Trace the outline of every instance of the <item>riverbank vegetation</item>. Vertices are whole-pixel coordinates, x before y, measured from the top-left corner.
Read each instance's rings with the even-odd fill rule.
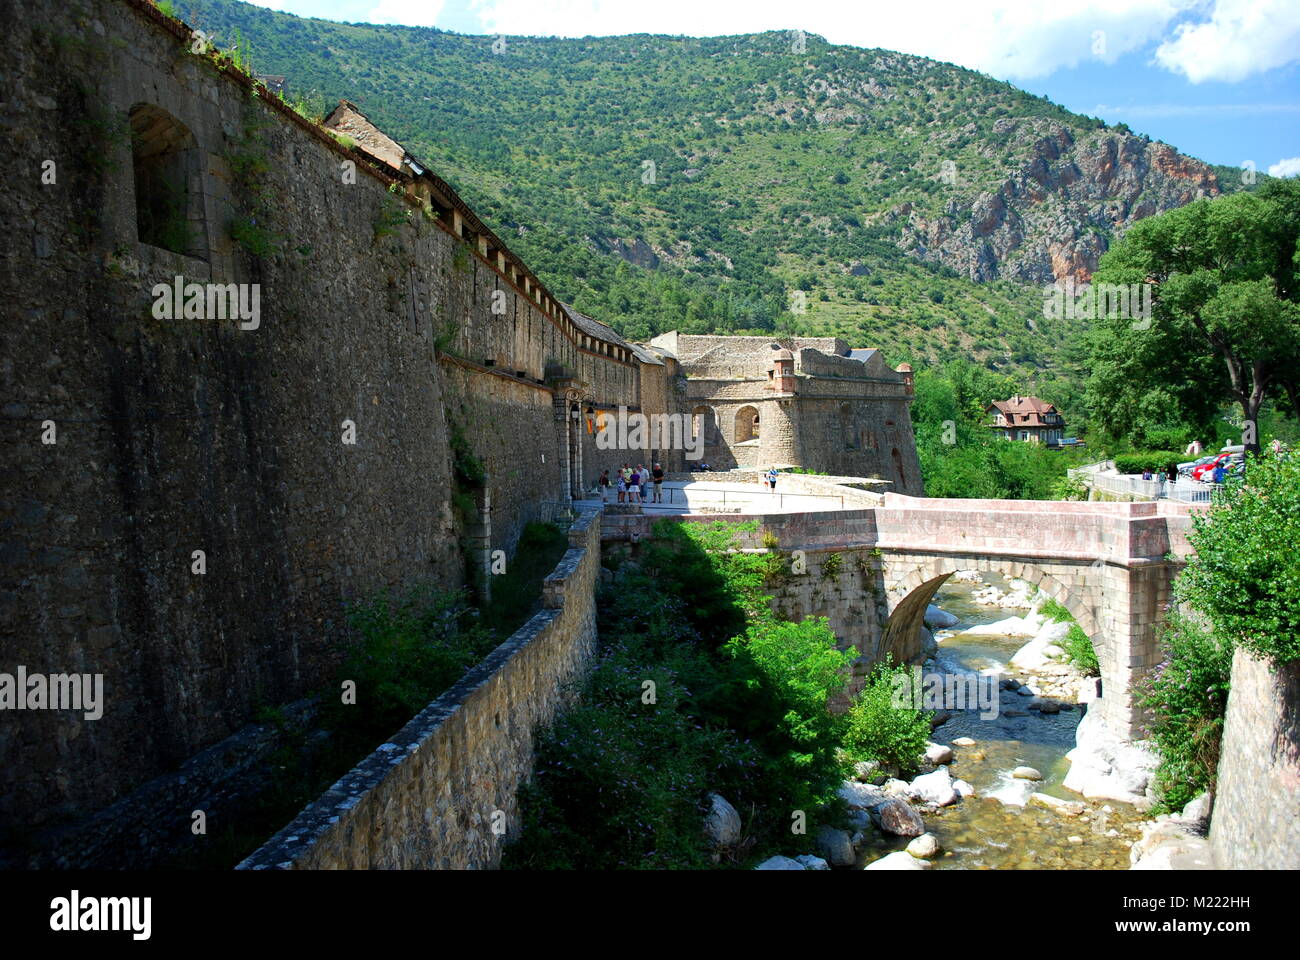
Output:
[[[1163,810],[1176,810],[1201,791],[1213,789],[1235,648],[1274,663],[1288,663],[1300,658],[1300,531],[1300,457],[1264,455],[1250,458],[1247,483],[1222,490],[1207,513],[1195,516],[1189,539],[1195,552],[1173,586],[1175,598],[1185,612],[1172,609],[1162,636],[1168,655],[1139,687],[1138,701],[1153,712],[1148,734],[1162,757],[1156,780]]]
[[[816,823],[838,819],[837,789],[849,765],[877,745],[887,752],[921,750],[930,725],[925,711],[901,711],[895,719],[911,733],[888,743],[864,743],[848,715],[827,709],[844,692],[854,653],[840,651],[825,619],[809,617],[795,624],[777,619],[764,586],[786,570],[791,559],[775,549],[747,554],[737,549],[739,535],[756,529],[755,524],[659,522],[635,560],[624,560],[599,599],[599,651],[573,705],[539,741],[534,779],[521,793],[522,837],[505,851],[506,867],[533,869],[686,868],[713,865],[715,852],[726,866],[747,863],[778,852],[809,852]],[[708,792],[723,794],[742,817],[742,840],[721,852],[713,850],[702,830]],[[891,731],[887,703],[874,696],[869,707],[856,706],[857,716],[877,718],[876,730]],[[869,689],[890,685],[881,677]]]

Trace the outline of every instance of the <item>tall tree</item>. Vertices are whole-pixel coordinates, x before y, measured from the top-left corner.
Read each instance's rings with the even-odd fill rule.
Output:
[[[1246,423],[1255,424],[1267,396],[1287,393],[1296,415],[1300,417],[1300,398],[1294,392],[1300,366],[1300,304],[1296,302],[1297,247],[1300,237],[1300,183],[1280,180],[1253,194],[1236,194],[1207,199],[1140,221],[1102,259],[1094,284],[1152,284],[1151,317],[1099,317],[1091,337],[1092,374],[1089,383],[1090,405],[1115,433],[1132,433],[1118,419],[1126,417],[1164,418],[1205,425],[1225,399],[1238,403]],[[1244,439],[1253,447],[1259,446],[1252,430]]]

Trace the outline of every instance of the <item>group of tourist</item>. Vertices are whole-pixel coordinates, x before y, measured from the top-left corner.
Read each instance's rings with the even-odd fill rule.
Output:
[[[652,503],[662,503],[662,486],[665,475],[660,463],[653,464],[653,468],[648,472],[643,464],[634,468],[626,462],[621,469],[617,471],[615,480],[611,480],[608,468],[601,473],[598,483],[603,501],[608,503],[608,494],[611,487],[616,489],[618,503],[645,503],[644,496],[646,487],[652,487]]]

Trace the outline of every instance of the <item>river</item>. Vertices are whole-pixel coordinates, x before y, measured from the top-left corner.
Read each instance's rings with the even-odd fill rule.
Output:
[[[935,869],[1128,869],[1130,844],[1139,837],[1136,825],[1144,817],[1130,805],[1110,800],[1085,801],[1088,810],[1074,818],[1027,800],[1036,791],[1078,802],[1085,799],[1061,787],[1070,766],[1064,755],[1075,746],[1075,730],[1083,714],[1077,705],[1052,716],[1024,710],[1026,699],[1011,691],[1002,691],[997,716],[984,720],[977,711],[955,711],[953,717],[933,731],[932,742],[950,745],[955,738],[967,737],[977,742],[972,746],[952,746],[956,758],[949,766],[952,776],[970,782],[976,795],[933,813],[922,812],[928,831],[938,838],[944,851],[932,862]],[[945,583],[934,603],[960,619],[958,625],[939,633],[939,662],[949,669],[977,671],[995,667],[1023,679],[1026,675],[1006,665],[1026,639],[952,632],[1026,613],[1025,609],[982,606],[969,599],[977,584]],[[907,840],[874,833],[859,848],[859,866],[906,846]],[[1016,779],[1011,775],[1016,766],[1032,766],[1044,776],[1041,782]],[[1007,716],[1005,710],[1025,711],[1026,716]]]

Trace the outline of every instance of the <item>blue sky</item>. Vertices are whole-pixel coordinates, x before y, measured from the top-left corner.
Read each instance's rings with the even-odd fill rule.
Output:
[[[1076,0],[1067,5],[1045,0],[855,0],[748,0],[707,4],[696,0],[259,0],[259,5],[302,15],[338,20],[430,26],[471,34],[579,36],[654,33],[698,36],[801,29],[837,43],[893,49],[961,64],[1046,96],[1076,112],[1122,123],[1208,161],[1286,175],[1300,174],[1300,0]]]

